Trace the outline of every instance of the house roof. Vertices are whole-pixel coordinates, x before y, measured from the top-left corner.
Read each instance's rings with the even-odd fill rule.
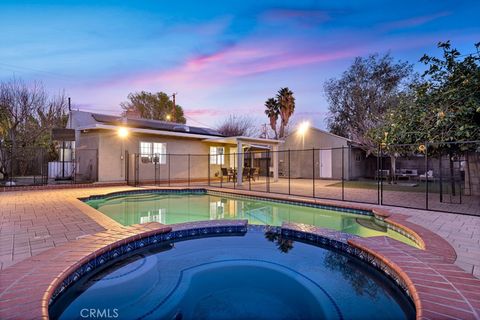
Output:
[[[257,138],[242,136],[232,136],[230,137],[222,137],[205,139],[205,141],[210,142],[222,143],[229,144],[237,144],[238,142],[255,145],[256,146],[255,144],[260,145],[277,145],[281,143],[283,141],[270,139]]]
[[[310,125],[309,130],[313,130],[324,134],[332,136],[337,138],[342,139],[348,142],[353,142],[352,140],[338,135],[332,133],[318,128],[316,127],[311,126]],[[297,132],[295,131],[293,131],[287,135],[286,137],[287,139],[290,135],[291,136]]]
[[[224,136],[217,131],[209,128],[190,126],[183,124],[156,120],[132,118],[81,111],[72,111],[72,118],[70,123],[74,128],[81,129],[112,129],[112,127],[126,127],[134,129],[144,129],[135,131],[149,133],[161,131],[162,132],[181,133],[183,137],[188,135],[197,136],[199,135],[204,136],[222,137]]]
[[[154,120],[130,118],[126,118],[118,116],[94,113],[82,111],[71,111],[67,126],[77,130],[118,130],[119,127],[127,127],[130,131],[138,133],[187,138],[201,139],[206,142],[217,143],[236,144],[240,142],[256,147],[277,145],[282,141],[267,139],[240,136],[230,137],[225,137],[217,131],[209,128],[201,127],[194,127],[183,124]]]

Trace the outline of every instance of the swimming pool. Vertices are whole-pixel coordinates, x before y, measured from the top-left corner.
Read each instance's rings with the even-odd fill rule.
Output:
[[[153,190],[149,192],[126,193],[103,196],[96,196],[83,200],[89,205],[123,225],[129,225],[148,222],[159,222],[165,224],[171,224],[196,221],[224,219],[248,219],[249,224],[280,226],[284,222],[293,222],[307,224],[340,231],[364,237],[387,236],[413,246],[418,246],[412,239],[389,228],[369,213],[358,210],[352,210],[329,207],[319,208],[243,196],[202,190],[175,192]]]
[[[250,226],[244,235],[210,237],[184,241],[168,241],[139,250],[78,281],[50,306],[51,319],[83,319],[85,314],[107,314],[116,319],[369,319],[415,319],[415,309],[410,300],[390,278],[357,258],[331,249],[297,241],[282,235],[277,227],[264,229],[259,226]]]

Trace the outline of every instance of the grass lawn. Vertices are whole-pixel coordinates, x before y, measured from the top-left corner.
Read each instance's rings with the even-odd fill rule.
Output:
[[[416,192],[426,192],[426,182],[402,180],[397,182],[397,184],[390,184],[383,180],[383,190],[386,191]],[[378,185],[377,181],[373,180],[360,180],[356,181],[344,181],[345,188],[370,189],[377,189]],[[440,193],[440,182],[434,182],[428,181],[428,191],[432,193]],[[443,194],[449,193],[451,188],[451,184],[447,182],[443,182]],[[342,182],[338,182],[333,184],[327,185],[329,187],[342,187]],[[458,189],[460,187],[457,182],[454,186]],[[416,184],[416,186],[406,185],[408,184]]]

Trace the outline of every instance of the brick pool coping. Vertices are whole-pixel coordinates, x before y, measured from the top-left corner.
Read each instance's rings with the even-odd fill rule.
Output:
[[[408,216],[397,213],[393,213],[391,209],[387,208],[381,208],[373,207],[367,204],[351,204],[337,203],[333,204],[329,202],[319,199],[307,198],[293,195],[288,196],[277,194],[267,194],[260,192],[241,190],[228,190],[212,187],[206,187],[201,189],[216,191],[233,195],[238,194],[249,196],[253,196],[267,199],[284,200],[288,200],[296,202],[302,202],[326,206],[360,210],[373,212],[374,216],[390,225],[402,230],[412,236],[420,248],[432,253],[443,257],[447,261],[451,263],[455,262],[457,255],[455,250],[450,243],[437,234],[417,224],[407,221]],[[190,188],[194,190],[199,188]]]
[[[381,270],[401,287],[412,300],[415,306],[417,319],[480,319],[480,280],[456,266],[450,261],[444,257],[425,250],[421,250],[384,236],[368,238],[364,238],[331,230],[303,224],[291,223],[283,223],[282,228],[282,233],[303,241],[323,244],[348,253],[355,256]]]
[[[285,223],[281,228],[283,234],[329,246],[353,254],[378,268],[394,279],[402,287],[406,287],[408,293],[414,302],[417,313],[417,319],[436,319],[443,318],[480,319],[480,293],[476,289],[480,287],[480,280],[465,272],[441,256],[409,246],[386,237],[364,238],[318,227],[292,223]],[[48,319],[48,308],[55,290],[80,267],[89,261],[126,244],[159,234],[168,235],[177,232],[177,239],[190,234],[184,232],[209,227],[247,226],[246,220],[238,220],[228,221],[219,220],[215,221],[193,222],[167,226],[155,222],[127,227],[121,227],[97,233],[49,250],[19,263],[13,268],[8,268],[0,273],[3,279],[0,285],[0,314],[2,319],[20,318],[25,319]]]
[[[102,197],[110,195],[130,193],[143,193],[152,190],[175,190],[179,191],[200,190],[212,191],[225,194],[238,195],[283,201],[306,203],[329,207],[333,207],[358,210],[372,212],[375,217],[387,223],[388,227],[411,236],[420,248],[441,256],[451,263],[455,262],[457,255],[455,250],[450,243],[437,234],[419,225],[407,221],[408,216],[397,213],[393,213],[390,209],[373,207],[367,204],[351,204],[337,203],[333,204],[320,199],[308,198],[292,195],[288,196],[281,194],[267,194],[260,192],[236,189],[225,189],[213,187],[153,187],[146,189],[114,192],[109,194],[93,195],[82,199]]]
[[[480,280],[453,265],[456,257],[454,249],[444,239],[432,232],[415,224],[405,221],[407,217],[399,214],[390,214],[389,210],[379,209],[369,209],[366,205],[353,206],[360,210],[372,210],[377,217],[412,233],[421,240],[422,251],[386,237],[361,238],[357,237],[344,238],[349,246],[358,249],[395,272],[408,289],[410,295],[415,304],[418,319],[460,318],[465,319],[480,319]],[[48,304],[55,288],[84,262],[123,244],[156,234],[164,234],[174,230],[187,230],[199,223],[190,223],[168,226],[157,223],[148,223],[126,227],[113,227],[109,230],[97,233],[49,250],[21,262],[0,272],[0,318],[48,319]],[[325,229],[310,226],[304,233],[313,232],[325,236]],[[287,197],[291,200],[306,202],[306,198],[296,197]],[[202,223],[220,225],[226,221],[211,221]],[[255,192],[244,191],[239,193],[256,196]],[[311,203],[322,204],[322,201],[311,199]],[[268,198],[263,194],[258,193],[259,197]],[[201,188],[208,190],[217,188]],[[294,228],[292,225],[284,228]]]

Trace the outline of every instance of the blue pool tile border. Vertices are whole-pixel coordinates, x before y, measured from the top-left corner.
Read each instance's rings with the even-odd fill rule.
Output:
[[[202,195],[206,194],[211,195],[227,197],[234,197],[244,199],[266,201],[283,204],[287,204],[334,211],[367,216],[377,216],[370,210],[366,210],[342,207],[331,205],[327,205],[288,199],[284,200],[260,196],[248,195],[232,192],[225,192],[200,188],[191,188],[173,189],[168,188],[164,189],[152,189],[130,190],[116,192],[100,195],[94,195],[77,199],[86,202],[91,200],[110,199],[121,196],[144,194],[187,194]],[[387,222],[384,222],[387,228],[400,234],[411,240],[418,245],[421,245],[416,237],[405,230]],[[385,219],[376,217],[381,221]]]
[[[201,188],[196,189],[147,189],[133,190],[129,190],[114,192],[106,194],[98,195],[92,195],[87,197],[83,197],[77,198],[82,201],[85,202],[93,200],[108,199],[120,196],[124,196],[142,194],[206,194],[208,190]]]
[[[260,196],[247,195],[236,193],[224,192],[211,190],[207,190],[206,194],[213,195],[229,197],[236,197],[245,199],[265,201],[273,202],[283,204],[288,204],[314,208],[349,213],[362,215],[373,216],[373,212],[369,210],[365,210],[350,208],[340,207],[332,205],[326,205],[295,200],[287,199],[283,200],[272,198]]]
[[[211,224],[204,222],[197,223],[197,227],[183,229],[179,223],[177,226],[178,230],[173,229],[167,233],[154,234],[122,245],[106,252],[92,259],[81,266],[64,279],[60,285],[55,289],[50,299],[49,306],[68,288],[78,281],[81,278],[89,274],[94,270],[104,266],[109,262],[120,257],[133,253],[137,250],[153,245],[167,243],[173,241],[189,240],[206,237],[215,236],[242,235],[247,232],[247,222],[244,220],[239,220],[239,223],[218,222]]]
[[[266,201],[283,204],[298,205],[298,206],[314,208],[361,215],[374,216],[373,212],[370,210],[365,210],[350,208],[340,207],[332,205],[327,205],[288,199],[283,200],[259,196],[247,195],[236,193],[225,192],[210,190],[203,188],[199,188],[195,189],[153,189],[131,190],[110,193],[102,195],[92,195],[88,197],[77,198],[84,202],[95,200],[108,199],[121,196],[145,194],[204,194],[228,197],[234,197],[244,199]]]
[[[228,221],[214,220],[210,221],[191,222],[172,225],[172,231],[165,233],[154,234],[122,245],[112,249],[86,262],[65,278],[62,282],[54,291],[49,301],[49,306],[54,302],[70,287],[83,277],[91,273],[96,269],[106,266],[108,262],[147,247],[166,243],[183,241],[215,236],[242,236],[250,230],[257,230],[274,232],[286,238],[333,250],[336,250],[355,257],[367,263],[382,272],[402,289],[412,301],[412,296],[407,285],[395,270],[373,255],[349,244],[347,240],[361,238],[357,236],[333,230],[297,223],[285,223],[281,226],[257,225],[249,225],[246,220],[234,220]]]
[[[359,239],[359,236],[348,234],[341,232],[304,224],[292,223],[284,223],[280,229],[281,235],[294,240],[339,251],[355,257],[365,262],[380,271],[393,281],[410,299],[413,304],[413,298],[407,284],[397,272],[380,259],[373,255],[349,244],[347,240],[354,239]]]

